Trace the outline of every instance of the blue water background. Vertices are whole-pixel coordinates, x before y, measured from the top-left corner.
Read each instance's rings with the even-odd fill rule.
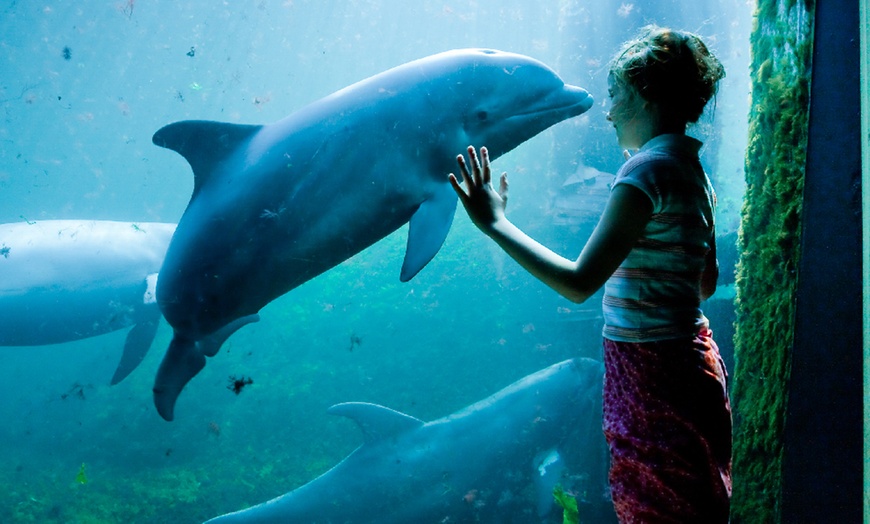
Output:
[[[703,160],[719,192],[719,235],[736,232],[742,195],[749,87],[748,72],[752,3],[740,0],[621,2],[612,0],[535,2],[512,0],[446,1],[188,1],[0,2],[0,223],[52,219],[93,219],[178,222],[192,191],[193,177],[183,157],[152,145],[150,136],[164,124],[188,118],[266,124],[356,81],[411,60],[456,47],[487,47],[528,54],[552,66],[567,82],[587,88],[598,101],[588,113],[553,127],[496,161],[496,169],[511,173],[510,217],[523,229],[564,255],[576,257],[605,201],[590,197],[588,207],[567,218],[559,215],[559,198],[569,177],[586,166],[613,174],[623,159],[605,115],[607,62],[620,43],[650,21],[700,33],[729,70],[712,114],[704,117],[693,133],[708,138]],[[0,521],[12,523],[196,522],[277,496],[317,476],[346,456],[362,440],[352,422],[326,415],[327,407],[342,401],[373,401],[430,421],[492,394],[522,376],[572,356],[600,357],[600,299],[574,305],[534,280],[478,232],[460,210],[440,254],[408,284],[397,281],[405,246],[406,228],[262,309],[262,321],[237,332],[181,394],[173,423],[158,418],[151,401],[152,380],[172,333],[164,321],[145,361],[125,382],[108,387],[127,331],[62,345],[0,349]],[[719,303],[710,307],[725,319],[713,329],[730,334],[731,267],[725,264]],[[254,379],[238,396],[227,388],[231,375]],[[87,483],[76,481],[83,464]]]

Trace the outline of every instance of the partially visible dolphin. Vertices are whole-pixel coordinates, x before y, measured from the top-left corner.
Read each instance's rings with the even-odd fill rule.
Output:
[[[556,484],[578,493],[581,522],[613,522],[612,507],[606,493],[607,452],[601,425],[601,403],[602,363],[589,359],[566,360],[527,376],[495,394],[446,417],[428,423],[375,404],[349,403],[333,406],[328,412],[352,418],[364,432],[364,444],[325,474],[290,492],[265,503],[209,520],[206,524],[332,524],[487,523],[498,524],[548,522],[562,522],[561,513],[554,503],[553,490]]]
[[[67,220],[42,221],[0,224],[0,346],[34,346],[61,343],[95,336],[133,326],[127,336],[122,357],[110,383],[117,384],[137,367],[147,352],[155,335],[161,314],[155,299],[157,275],[176,225],[167,223]]]
[[[486,49],[460,49],[412,61],[342,89],[271,125],[241,125],[202,121],[175,122],[155,132],[153,143],[174,150],[187,159],[195,176],[194,192],[168,250],[157,289],[158,304],[175,333],[154,382],[154,401],[160,416],[171,421],[177,397],[187,382],[199,372],[219,347],[197,347],[197,341],[235,321],[241,324],[270,301],[345,260],[410,222],[406,252],[400,278],[409,281],[439,250],[451,226],[457,199],[445,175],[455,168],[455,157],[469,144],[485,144],[494,159],[551,126],[588,110],[593,102],[586,90],[566,84],[551,68],[527,56]]]

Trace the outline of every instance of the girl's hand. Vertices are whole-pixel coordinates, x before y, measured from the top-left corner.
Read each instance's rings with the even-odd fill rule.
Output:
[[[491,230],[496,222],[503,219],[508,195],[508,187],[507,174],[502,172],[498,192],[493,187],[491,181],[491,170],[488,152],[485,147],[481,147],[480,154],[482,162],[478,157],[473,146],[469,146],[467,150],[472,169],[470,175],[463,155],[458,155],[457,160],[465,187],[463,188],[453,173],[448,174],[448,178],[473,223],[484,232]]]

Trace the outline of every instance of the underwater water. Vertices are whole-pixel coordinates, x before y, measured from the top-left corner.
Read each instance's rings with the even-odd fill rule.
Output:
[[[100,2],[3,2],[0,12],[0,224],[68,219],[177,223],[194,189],[190,166],[180,155],[152,144],[151,135],[169,122],[192,119],[248,124],[271,123],[350,84],[409,61],[454,48],[486,47],[530,55],[552,67],[566,82],[586,88],[597,100],[591,111],[551,127],[495,161],[495,169],[511,174],[510,218],[531,235],[565,256],[576,257],[603,209],[607,180],[623,161],[612,127],[605,119],[607,62],[620,44],[648,22],[699,32],[728,70],[713,111],[690,132],[707,142],[701,158],[717,190],[721,288],[704,307],[727,363],[731,363],[734,246],[742,195],[748,97],[749,35],[753,3],[740,0],[627,2],[562,0],[545,4],[516,0],[441,1],[361,0],[353,1],[257,0],[234,2],[123,0]],[[173,334],[162,321],[146,358],[123,382],[109,386],[128,330],[60,344],[0,348],[0,450],[0,523],[196,523],[284,494],[324,473],[363,442],[352,421],[326,414],[327,407],[350,400],[377,403],[426,421],[449,415],[547,366],[574,357],[600,358],[600,296],[576,306],[536,281],[480,234],[460,209],[440,253],[408,283],[399,282],[408,226],[262,308],[261,321],[238,330],[181,393],[172,423],[158,417],[150,393],[158,366]]]

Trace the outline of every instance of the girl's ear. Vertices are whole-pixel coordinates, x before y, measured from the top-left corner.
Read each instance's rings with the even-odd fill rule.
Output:
[[[646,113],[650,115],[655,122],[659,122],[661,119],[661,113],[658,104],[649,101],[641,98],[643,101],[643,109]]]
[[[661,106],[659,104],[644,100],[643,109],[649,117],[651,125],[656,129],[661,129],[667,125],[665,121],[669,116],[661,110]]]

